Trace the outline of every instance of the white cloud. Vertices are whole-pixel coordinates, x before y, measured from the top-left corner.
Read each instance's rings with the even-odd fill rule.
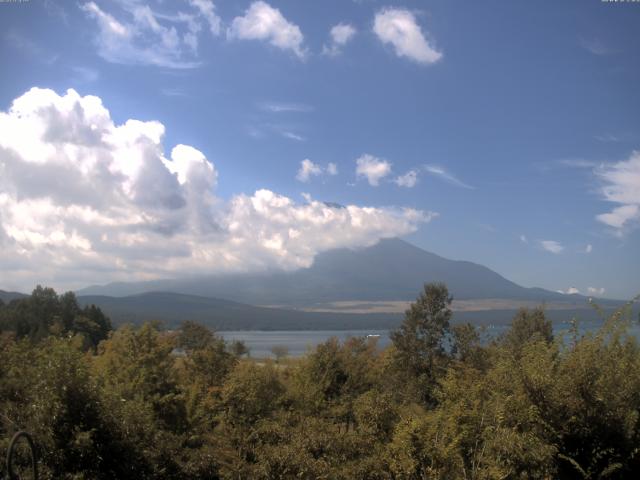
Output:
[[[552,240],[541,240],[540,243],[541,247],[545,250],[551,253],[556,254],[560,254],[564,249],[564,248],[559,242]]]
[[[594,287],[588,287],[587,290],[589,294],[594,295],[603,295],[605,292],[605,288],[603,287],[598,288]]]
[[[617,229],[622,229],[624,226],[632,221],[637,220],[640,216],[639,205],[626,205],[614,208],[611,212],[597,215],[596,217],[599,221]]]
[[[470,189],[475,188],[463,182],[450,173],[443,167],[436,165],[424,165],[424,170],[430,174],[438,177],[453,185],[463,188]]]
[[[585,248],[584,253],[590,254],[593,250],[593,246],[590,244],[588,244]]]
[[[422,64],[431,64],[436,62],[442,58],[442,53],[438,51],[430,44],[421,28],[417,23],[416,19],[413,13],[405,9],[389,8],[385,8],[378,12],[375,17],[373,31],[384,44],[391,44],[394,48],[396,55],[400,57],[405,57]]]
[[[580,290],[575,287],[570,287],[566,290],[557,290],[559,294],[560,293],[569,295],[576,294],[580,294]]]
[[[528,241],[527,237],[523,234],[521,234],[519,238],[522,243],[527,244],[528,242]]]
[[[308,159],[304,159],[300,164],[300,167],[296,175],[296,179],[302,182],[308,182],[312,176],[330,175],[333,176],[338,174],[336,163],[329,163],[326,168],[324,168]]]
[[[311,176],[318,176],[322,174],[322,168],[317,164],[308,159],[304,159],[301,164],[296,176],[297,179],[302,182],[308,182]]]
[[[405,174],[397,177],[394,181],[398,186],[409,188],[413,188],[417,184],[418,176],[417,172],[414,170],[410,170]]]
[[[118,3],[124,13],[120,18],[104,10],[92,1],[80,5],[81,9],[98,24],[95,40],[99,55],[109,62],[127,64],[152,65],[171,68],[193,68],[200,64],[197,57],[198,41],[203,24],[207,24],[211,33],[217,36],[220,32],[221,22],[215,11],[213,3],[209,0],[191,0],[189,4],[191,10],[187,13],[179,11],[171,15],[157,13],[148,6],[137,2],[122,1]]]
[[[0,267],[3,281],[13,287],[28,290],[38,283],[67,288],[118,280],[162,278],[175,275],[257,270],[270,268],[293,269],[310,265],[317,253],[333,248],[372,245],[381,238],[403,235],[416,230],[418,225],[433,218],[434,214],[410,209],[376,208],[350,205],[340,209],[311,199],[306,204],[298,204],[289,198],[263,188],[251,195],[239,194],[226,201],[215,194],[219,176],[216,169],[200,150],[186,145],[177,145],[166,156],[163,144],[164,126],[156,121],[129,120],[116,125],[99,97],[82,97],[72,89],[61,96],[50,90],[34,88],[15,100],[9,110],[0,114]]]
[[[391,172],[391,164],[385,160],[380,159],[369,154],[364,154],[356,160],[356,177],[365,177],[371,186],[378,186],[381,179],[390,174]]]
[[[275,129],[280,133],[280,135],[291,140],[296,140],[294,141],[303,142],[307,139],[303,136],[291,131],[278,128]]]
[[[349,24],[341,23],[333,26],[330,30],[331,41],[329,45],[323,45],[323,54],[331,56],[339,55],[342,51],[342,48],[356,35],[357,31],[355,27]]]
[[[615,163],[607,166],[603,166],[596,170],[596,174],[604,184],[600,191],[605,200],[619,205],[610,212],[597,215],[597,220],[616,229],[621,233],[624,228],[640,221],[640,151],[634,151],[628,160]]]
[[[212,1],[208,0],[190,0],[190,4],[197,9],[200,13],[206,20],[209,26],[210,31],[213,35],[218,36],[221,32],[221,21],[220,17],[216,14],[214,5]]]
[[[278,9],[272,7],[264,1],[256,1],[245,11],[245,15],[234,18],[230,27],[227,32],[228,38],[233,39],[266,41],[278,48],[291,51],[300,58],[304,58],[306,54],[303,44],[304,38],[300,28],[286,19]]]

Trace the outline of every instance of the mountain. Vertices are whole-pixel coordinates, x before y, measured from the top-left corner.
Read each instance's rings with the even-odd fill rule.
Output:
[[[154,320],[162,321],[167,328],[176,328],[183,320],[193,320],[208,326],[218,331],[241,330],[346,330],[359,331],[391,329],[399,325],[403,317],[402,313],[369,313],[313,312],[291,309],[283,309],[259,307],[226,300],[165,292],[152,292],[124,297],[94,296],[79,296],[78,301],[83,306],[93,304],[99,306],[111,319],[115,325],[126,323],[140,324],[145,321]],[[498,309],[479,311],[454,311],[453,323],[466,323],[499,325],[509,324],[517,311],[513,309]],[[598,321],[598,314],[593,309],[585,310],[574,308],[547,311],[548,318],[555,322],[565,322],[575,316],[579,317],[582,321]]]
[[[291,272],[268,272],[256,274],[232,274],[130,283],[113,283],[102,286],[93,286],[79,291],[78,295],[95,295],[124,296],[154,291],[163,291],[223,299],[254,305],[274,305],[290,307],[302,307],[341,301],[383,301],[414,300],[425,282],[444,281],[455,299],[502,299],[585,304],[586,298],[579,295],[566,295],[537,288],[524,288],[508,280],[486,267],[471,262],[450,260],[426,251],[399,239],[388,239],[368,248],[355,250],[339,249],[319,254],[311,267]]]
[[[29,296],[27,295],[22,293],[16,292],[12,292],[1,290],[0,291],[0,300],[4,303],[8,303],[13,300],[23,298]]]
[[[217,330],[336,330],[349,329],[360,330],[393,328],[400,322],[402,317],[398,314],[362,314],[305,312],[303,311],[258,307],[225,300],[166,292],[151,292],[124,297],[92,296],[79,296],[78,301],[83,306],[93,304],[99,306],[111,319],[115,324],[128,323],[139,323],[149,320],[159,320],[169,327],[175,327],[185,320],[197,321]]]

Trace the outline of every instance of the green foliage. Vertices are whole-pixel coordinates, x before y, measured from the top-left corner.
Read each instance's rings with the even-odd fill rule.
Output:
[[[552,322],[546,318],[543,308],[539,307],[532,310],[521,308],[513,319],[511,327],[502,340],[508,347],[514,350],[519,350],[528,342],[539,340],[549,343],[553,341]]]
[[[481,339],[481,331],[473,325],[467,323],[465,324],[454,325],[451,329],[451,356],[455,359],[461,362],[482,370],[484,370],[489,366],[488,351],[483,347]]]
[[[177,339],[177,345],[187,351],[194,351],[203,349],[211,345],[215,339],[214,335],[208,328],[193,321],[185,321],[181,326],[179,335]]]
[[[98,307],[92,305],[80,308],[75,295],[72,291],[59,296],[53,289],[37,286],[29,297],[14,300],[7,305],[0,305],[0,332],[11,332],[18,338],[27,338],[35,342],[44,339],[50,335],[61,336],[81,335],[84,339],[85,348],[94,348],[103,340],[107,338],[112,329],[111,322]]]
[[[445,284],[426,284],[421,294],[405,313],[405,318],[399,329],[392,332],[390,336],[394,347],[394,362],[395,372],[391,373],[414,388],[413,396],[426,404],[432,404],[435,399],[434,391],[438,378],[444,370],[446,363],[445,339],[449,331],[449,324],[452,314],[450,307],[452,299]]]
[[[6,448],[11,432],[27,429],[36,439],[44,479],[100,479],[123,478],[158,479],[463,479],[634,479],[640,470],[640,345],[628,331],[629,321],[621,310],[608,319],[599,331],[580,336],[577,327],[568,346],[554,336],[542,309],[519,311],[505,336],[488,344],[473,325],[449,325],[451,300],[444,285],[427,285],[393,337],[393,345],[381,351],[373,339],[351,338],[342,343],[332,338],[303,357],[280,362],[242,358],[247,350],[227,342],[201,325],[186,321],[178,332],[165,332],[152,322],[137,328],[125,325],[105,338],[110,323],[97,308],[80,309],[73,294],[56,295],[52,290],[38,287],[29,301],[19,300],[0,307],[3,333],[0,337],[0,449]]]
[[[250,355],[250,352],[244,341],[235,340],[229,345],[229,350],[235,357],[239,358],[245,355]]]

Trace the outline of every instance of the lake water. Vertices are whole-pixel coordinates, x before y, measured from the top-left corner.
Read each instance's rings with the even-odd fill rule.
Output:
[[[389,330],[328,330],[324,331],[223,331],[218,333],[228,341],[239,340],[243,341],[250,350],[250,355],[255,358],[266,358],[273,357],[271,350],[274,346],[284,346],[288,348],[289,356],[296,357],[302,356],[319,344],[324,342],[333,337],[343,341],[351,337],[360,337],[370,335],[378,335],[378,346],[382,348],[390,345]],[[507,325],[488,325],[486,329],[486,336],[490,338],[499,335],[510,327]],[[581,333],[597,330],[603,323],[591,321],[581,323],[579,329]],[[554,334],[566,336],[570,326],[569,322],[554,323]],[[640,339],[640,325],[634,323],[628,331]]]

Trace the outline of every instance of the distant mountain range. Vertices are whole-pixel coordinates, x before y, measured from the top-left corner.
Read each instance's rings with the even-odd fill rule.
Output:
[[[193,320],[219,331],[240,330],[350,330],[359,331],[397,328],[404,316],[401,312],[385,313],[310,312],[292,309],[258,307],[226,300],[167,292],[150,292],[124,297],[92,296],[79,296],[78,300],[83,305],[96,304],[112,319],[115,325],[126,323],[139,323],[149,320],[159,320],[170,328],[176,328],[183,320]],[[517,309],[495,309],[497,310],[454,311],[453,322],[470,322],[476,324],[509,324]],[[598,319],[596,311],[575,307],[547,311],[548,317],[554,321],[567,321],[577,314],[582,321]]]
[[[159,320],[172,327],[184,320],[198,321],[220,330],[358,330],[391,328],[398,325],[409,302],[415,300],[425,283],[437,281],[446,283],[454,298],[454,320],[496,324],[509,322],[519,306],[531,306],[544,303],[552,320],[566,320],[577,314],[583,319],[595,318],[595,313],[589,306],[587,297],[579,295],[566,295],[538,288],[523,288],[486,267],[470,262],[449,260],[397,239],[379,241],[375,246],[357,250],[341,249],[319,254],[311,267],[291,272],[268,272],[256,274],[238,274],[124,283],[112,283],[102,286],[93,286],[76,291],[80,304],[97,304],[117,323]],[[0,291],[0,297],[5,303],[23,294]],[[610,308],[622,305],[619,301],[597,300],[602,307]]]
[[[0,300],[5,303],[8,303],[13,300],[26,297],[27,295],[22,293],[16,292],[11,292],[0,290]]]
[[[392,328],[401,321],[401,315],[396,313],[376,314],[322,313],[259,307],[226,300],[167,292],[152,292],[124,297],[92,296],[78,296],[81,305],[96,304],[116,323],[138,323],[148,320],[159,320],[169,327],[175,327],[185,320],[197,321],[218,330],[335,330],[350,329],[359,330]]]
[[[343,301],[413,301],[421,290],[424,283],[439,281],[446,283],[454,298],[459,300],[476,299],[503,299],[542,302],[576,303],[585,304],[587,298],[579,295],[566,295],[538,288],[524,288],[508,280],[486,267],[471,262],[449,260],[421,249],[400,239],[381,240],[376,246],[357,250],[339,249],[319,254],[311,267],[291,272],[268,272],[256,274],[238,274],[126,283],[112,283],[102,286],[92,286],[78,291],[78,295],[94,295],[125,296],[156,291],[162,291],[225,299],[253,305],[274,305],[298,308]]]

